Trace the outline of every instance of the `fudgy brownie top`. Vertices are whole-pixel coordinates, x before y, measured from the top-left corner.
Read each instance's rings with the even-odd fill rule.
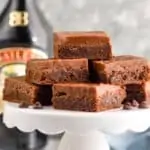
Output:
[[[130,62],[135,61],[139,61],[146,62],[148,65],[148,61],[143,57],[136,56],[130,55],[121,55],[119,56],[112,56],[114,57],[110,60],[108,60],[104,61],[104,64],[115,63],[119,63],[117,62],[121,63],[119,62],[125,63],[125,61],[129,62],[128,61]],[[98,60],[97,62],[99,62]]]
[[[6,78],[4,87],[7,88],[8,86],[9,85],[10,86],[11,85],[13,86],[8,88],[13,88],[11,89],[19,87],[18,88],[20,87],[20,89],[22,89],[27,90],[28,88],[28,92],[29,94],[31,90],[33,90],[37,89],[37,86],[33,84],[27,83],[25,80],[25,76],[17,76],[19,77],[14,77]]]
[[[36,69],[40,70],[45,69],[58,69],[59,67],[68,66],[68,64],[75,65],[73,66],[79,68],[79,66],[87,66],[88,64],[88,60],[86,58],[76,59],[57,59],[51,58],[49,59],[35,59],[28,61],[27,65],[27,69]]]
[[[143,57],[130,55],[121,55],[119,56],[114,56],[112,60],[117,61],[121,61],[132,60],[136,60],[134,59],[138,60],[137,59],[143,60],[147,60]]]
[[[86,37],[91,36],[96,37],[101,35],[102,36],[106,36],[107,34],[103,31],[93,31],[89,32],[91,31],[83,32],[77,32],[79,31],[71,32],[67,31],[65,32],[56,32],[53,34],[57,36],[56,37],[63,39],[63,38],[76,37]]]
[[[57,86],[62,87],[68,86],[76,88],[74,87],[82,87],[80,88],[84,87],[88,88],[89,87],[98,87],[96,86],[101,87],[108,89],[106,88],[110,87],[114,88],[115,87],[120,87],[120,86],[108,84],[100,83],[57,83],[53,85]],[[121,87],[124,88],[124,86]]]
[[[100,83],[102,84],[87,83],[89,84],[83,83],[67,83],[63,84],[59,83],[60,84],[54,84],[53,88],[56,90],[53,91],[58,91],[55,89],[61,90],[62,89],[64,90],[65,89],[69,91],[72,91],[74,89],[79,89],[78,94],[82,93],[80,94],[84,95],[82,94],[88,91],[84,91],[84,89],[91,89],[92,91],[86,94],[90,94],[89,95],[94,93],[98,93],[98,95],[102,95],[103,94],[107,91],[110,91],[115,92],[121,89],[121,88],[124,89],[126,88],[122,86],[122,87],[114,85],[106,84]],[[94,91],[92,90],[95,89]]]
[[[125,70],[126,66],[127,68],[132,70],[133,68],[135,71],[135,65],[137,69],[138,65],[139,66],[143,65],[143,68],[145,65],[148,69],[148,61],[143,57],[139,57],[128,55],[124,55],[126,56],[117,56],[112,58],[114,59],[103,61],[94,61],[95,66],[99,68],[100,69],[104,69],[105,67],[105,65],[107,65],[107,71],[110,72],[108,71],[110,68],[110,70],[114,69],[112,70],[118,70],[119,72],[119,68],[120,70],[122,66]],[[115,67],[119,67],[118,69]],[[130,69],[129,67],[130,65]]]
[[[93,45],[93,44],[104,43],[102,42],[106,43],[106,41],[109,41],[109,37],[108,36],[105,32],[101,31],[97,32],[99,31],[95,32],[97,31],[93,32],[57,32],[59,33],[55,32],[54,35],[55,44],[64,44],[64,43],[68,45],[72,45],[70,44],[76,45],[83,44],[81,45],[86,44],[84,45],[88,44]]]
[[[19,84],[17,83],[21,83],[24,82],[25,84],[25,76],[19,76],[17,77],[12,77],[6,78],[4,84],[5,82],[5,87],[7,87],[7,83],[11,83],[11,82]],[[28,83],[27,82],[27,84],[28,84]]]

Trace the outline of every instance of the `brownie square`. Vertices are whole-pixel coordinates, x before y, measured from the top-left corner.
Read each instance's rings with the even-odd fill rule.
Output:
[[[121,107],[121,105],[126,95],[125,89],[120,87],[121,86],[102,84],[54,84],[53,87],[52,92],[53,90],[53,95],[52,102],[55,109],[69,110],[80,111],[93,112],[97,112]]]
[[[28,82],[33,83],[40,85],[50,85],[54,83],[79,82],[89,82],[89,81],[88,60],[86,59],[40,59],[36,60],[31,60],[27,63],[26,74],[26,78]]]
[[[96,59],[103,60],[108,60],[112,58],[112,50],[109,37],[108,36],[105,32],[100,31],[98,32],[58,32],[54,33],[54,54],[55,58],[60,58],[64,59],[69,58],[69,59],[80,58],[86,58],[92,60]]]
[[[148,64],[147,60],[142,57],[139,57],[127,55],[117,56],[112,59],[113,60],[107,61],[93,61],[92,64],[92,73],[94,77],[92,78],[97,82],[101,82],[113,84],[119,85],[134,84],[138,84],[144,82],[148,80],[148,72],[149,74]]]
[[[13,77],[9,78],[6,78],[3,93],[3,99],[6,101],[18,103],[25,102],[27,104],[31,105],[37,103],[35,102],[40,102],[41,104],[46,106],[51,105],[52,89],[52,87],[50,86],[39,86],[28,83],[25,81],[25,77]]]

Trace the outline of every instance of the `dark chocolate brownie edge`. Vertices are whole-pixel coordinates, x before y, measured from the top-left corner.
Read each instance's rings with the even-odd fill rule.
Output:
[[[57,48],[58,49],[55,55],[55,58],[60,58],[65,59],[69,58],[71,59],[76,58],[74,59],[81,58],[87,58],[91,60],[95,59],[102,60],[108,60],[112,58],[112,53],[111,46],[108,42],[108,44],[106,44],[95,46],[75,46],[67,45],[69,46],[63,45],[58,45]]]

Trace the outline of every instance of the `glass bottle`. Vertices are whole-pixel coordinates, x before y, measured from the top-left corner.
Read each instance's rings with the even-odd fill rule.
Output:
[[[34,58],[47,58],[48,56],[52,56],[52,38],[52,28],[46,21],[46,20],[37,5],[37,1],[35,0],[8,0],[7,4],[5,6],[0,15],[0,90],[1,96],[0,101],[2,98],[2,91],[5,77],[16,76],[21,76],[25,74],[26,62],[31,59]]]

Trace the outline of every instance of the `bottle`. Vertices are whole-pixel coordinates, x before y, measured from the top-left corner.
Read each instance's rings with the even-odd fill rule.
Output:
[[[21,76],[25,74],[26,62],[31,59],[34,58],[48,58],[48,56],[52,55],[52,34],[52,30],[51,26],[47,27],[48,26],[43,16],[43,15],[37,5],[36,0],[8,0],[8,1],[3,10],[0,16],[0,86],[1,100],[2,98],[2,91],[4,83],[4,79],[7,77],[16,76]]]
[[[52,49],[53,37],[52,28],[46,21],[37,5],[36,0],[8,0],[4,8],[1,12],[0,17],[0,107],[2,104],[2,93],[5,77],[24,75],[27,61],[33,58],[48,58],[48,56],[52,56]],[[0,143],[0,149],[6,148],[18,149],[24,149],[29,147],[28,137],[31,134],[24,134],[16,129],[10,129],[6,128],[2,122],[2,118],[3,114],[2,113],[3,109],[0,109],[0,141],[6,141]],[[44,139],[43,136],[39,137],[34,136],[35,139],[39,140],[40,138]],[[34,145],[35,147],[38,145]],[[15,136],[15,141],[14,139]],[[18,147],[19,144],[19,148]]]

